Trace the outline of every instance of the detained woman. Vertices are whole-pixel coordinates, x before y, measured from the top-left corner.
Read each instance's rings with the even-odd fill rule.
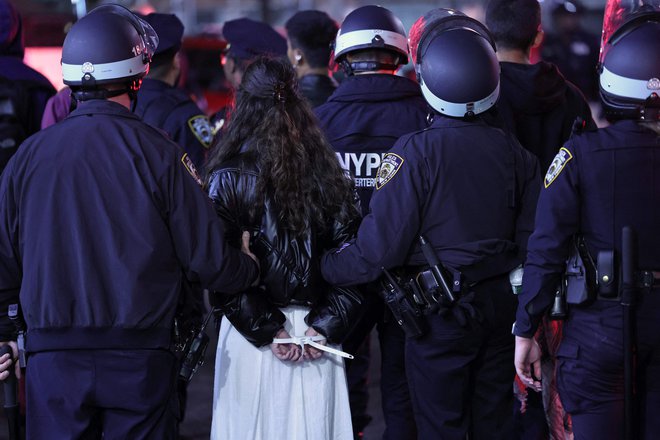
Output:
[[[259,285],[232,297],[220,306],[223,313],[217,351],[211,440],[284,440],[307,439],[348,440],[353,439],[343,358],[340,343],[362,312],[362,300],[358,291],[328,286],[320,275],[319,260],[325,250],[335,248],[352,237],[359,217],[354,195],[354,184],[341,168],[332,149],[322,136],[310,107],[298,92],[295,72],[287,60],[260,58],[249,66],[238,89],[231,122],[208,160],[207,189],[231,239],[238,243],[244,230],[250,233],[251,249],[261,262],[261,280]]]

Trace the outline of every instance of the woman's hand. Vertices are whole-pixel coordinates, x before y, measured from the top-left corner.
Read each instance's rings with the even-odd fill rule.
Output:
[[[305,345],[304,359],[309,360],[315,360],[321,358],[323,354],[323,351],[316,348],[310,345]],[[306,336],[317,336],[320,334],[310,326],[305,333]],[[315,342],[322,345],[326,345],[326,340],[316,341]]]
[[[272,352],[276,357],[282,361],[288,361],[295,362],[301,359],[301,350],[299,346],[290,343],[284,344],[276,343],[274,342],[270,344],[270,348]],[[291,337],[286,330],[282,329],[275,335],[275,339],[287,339]]]

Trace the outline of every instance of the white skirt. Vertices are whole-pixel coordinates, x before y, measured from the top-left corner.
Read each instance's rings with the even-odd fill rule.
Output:
[[[352,440],[353,437],[346,379],[343,360],[338,356],[324,352],[321,358],[313,361],[291,362],[282,362],[273,355],[269,346],[257,348],[251,344],[223,317],[220,331],[216,359],[211,440]],[[304,322],[304,317],[310,312],[308,308],[293,306],[282,309],[286,317],[285,328],[291,336],[303,336],[308,327]]]

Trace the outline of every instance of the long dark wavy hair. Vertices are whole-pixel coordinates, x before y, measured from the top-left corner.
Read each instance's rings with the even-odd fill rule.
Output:
[[[292,231],[295,236],[300,236],[314,227],[321,232],[334,221],[349,222],[359,215],[354,203],[354,184],[341,167],[334,152],[318,127],[318,123],[309,105],[298,91],[295,71],[288,60],[262,57],[251,63],[244,73],[241,84],[236,92],[234,109],[226,132],[214,146],[207,162],[207,176],[226,161],[245,151],[252,151],[256,153],[259,175],[256,186],[258,205],[251,208],[250,217],[260,212],[264,202],[264,195],[269,194],[277,209],[281,225]]]

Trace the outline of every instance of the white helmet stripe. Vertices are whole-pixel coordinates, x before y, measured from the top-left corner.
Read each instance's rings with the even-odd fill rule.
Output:
[[[491,94],[483,99],[475,102],[461,103],[455,103],[444,100],[434,95],[422,80],[420,83],[421,90],[424,97],[431,107],[440,113],[448,116],[457,117],[464,117],[468,111],[472,111],[475,114],[479,114],[485,112],[495,104],[499,96],[500,86],[498,81],[497,86]]]
[[[349,32],[345,34],[339,33],[336,39],[335,53],[339,54],[350,48],[358,46],[371,44],[374,37],[378,34],[383,40],[385,45],[399,48],[403,52],[407,53],[407,40],[405,36],[395,32],[377,29],[370,29],[366,30],[362,30]]]
[[[603,71],[600,76],[600,85],[603,91],[617,96],[642,100],[646,99],[653,93],[660,94],[660,90],[656,88],[651,90],[648,86],[653,79],[641,80],[633,79],[621,76],[614,73],[603,67]],[[658,80],[656,79],[655,83],[657,84]]]
[[[88,72],[93,76],[96,81],[102,81],[125,78],[137,75],[145,71],[147,66],[144,62],[143,56],[141,54],[126,60],[109,63],[99,64],[86,63],[81,65],[77,64],[70,64],[62,63],[63,80],[74,82],[81,82],[84,75]]]

